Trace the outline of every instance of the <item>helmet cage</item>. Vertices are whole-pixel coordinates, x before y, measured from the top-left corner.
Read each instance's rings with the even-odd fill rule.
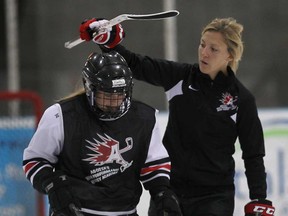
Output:
[[[131,103],[132,92],[132,88],[133,84],[131,82],[131,85],[126,87],[110,88],[111,89],[105,88],[97,87],[92,84],[86,91],[86,93],[90,107],[95,112],[99,118],[99,119],[108,121],[111,120],[115,120],[121,117],[129,110]],[[104,110],[100,108],[99,109],[99,105],[97,105],[96,100],[97,94],[98,92],[111,93],[111,94],[116,93],[123,94],[124,98],[121,103],[118,107],[117,109],[108,109]],[[116,100],[111,97],[110,101],[111,100]]]

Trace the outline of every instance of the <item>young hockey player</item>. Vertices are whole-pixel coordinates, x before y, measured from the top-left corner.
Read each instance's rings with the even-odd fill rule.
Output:
[[[180,216],[181,214],[177,199],[169,186],[170,160],[161,140],[157,119],[157,110],[139,101],[131,100],[133,84],[131,71],[123,57],[116,52],[112,52],[103,54],[94,53],[89,56],[82,71],[84,88],[70,96],[49,107],[45,112],[34,135],[24,153],[23,168],[28,179],[36,190],[44,194],[48,194],[51,216],[78,216],[83,215],[88,216],[99,215],[114,216],[118,215],[137,216],[137,207],[142,191],[141,183],[150,193],[156,205],[158,215]]]

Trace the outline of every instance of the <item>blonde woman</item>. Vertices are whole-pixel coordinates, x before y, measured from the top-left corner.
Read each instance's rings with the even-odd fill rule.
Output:
[[[114,36],[110,38],[114,43],[112,47],[100,41],[99,37],[93,38],[88,34],[79,33],[81,37],[87,41],[92,40],[100,46],[104,52],[112,48],[117,51],[124,57],[131,68],[135,78],[157,86],[162,86],[166,94],[169,105],[169,118],[163,141],[171,159],[172,166],[171,173],[171,186],[179,197],[183,215],[188,216],[233,216],[235,189],[234,183],[235,165],[233,157],[235,150],[235,140],[239,138],[246,170],[246,174],[251,202],[245,206],[245,215],[255,215],[260,212],[264,215],[274,215],[274,208],[271,201],[266,200],[267,192],[266,176],[263,158],[265,154],[264,141],[262,127],[258,115],[254,96],[249,91],[236,77],[236,73],[243,51],[242,32],[244,27],[233,18],[216,18],[204,27],[202,32],[198,50],[198,63],[192,64],[169,61],[136,54],[119,45],[121,41]],[[156,215],[152,198],[149,215]],[[82,33],[85,28],[82,23]]]

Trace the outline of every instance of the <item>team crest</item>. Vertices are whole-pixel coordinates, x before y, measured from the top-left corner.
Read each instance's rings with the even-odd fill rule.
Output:
[[[85,140],[89,145],[85,146],[93,152],[87,155],[90,157],[82,160],[88,162],[93,165],[100,168],[96,168],[90,171],[91,175],[86,177],[87,180],[97,182],[102,180],[112,175],[117,174],[119,171],[123,173],[126,169],[132,165],[133,161],[127,162],[122,156],[123,153],[129,151],[133,146],[133,139],[130,137],[126,138],[125,143],[126,141],[126,147],[120,149],[119,142],[105,134],[102,136],[98,134],[99,139],[93,138],[93,141]],[[109,166],[115,163],[119,165],[119,168],[115,168],[115,166],[111,167]]]
[[[229,93],[227,92],[222,94],[222,98],[219,100],[221,103],[222,104],[218,107],[217,108],[217,112],[224,111],[234,110],[237,109],[237,105],[235,104],[237,100],[237,96],[235,97],[234,97]]]

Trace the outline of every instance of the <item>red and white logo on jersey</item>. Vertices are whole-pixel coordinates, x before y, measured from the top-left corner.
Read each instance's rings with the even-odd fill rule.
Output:
[[[127,137],[125,141],[127,146],[121,149],[120,150],[119,142],[116,140],[105,134],[102,136],[99,134],[97,134],[100,139],[93,138],[93,141],[86,140],[86,141],[89,145],[86,147],[91,150],[93,153],[88,154],[89,157],[83,160],[88,162],[96,166],[102,166],[106,164],[109,164],[116,163],[120,165],[120,171],[122,172],[126,169],[132,165],[133,161],[127,162],[129,161],[124,160],[122,156],[123,153],[132,149],[133,145],[133,140],[131,137]]]

